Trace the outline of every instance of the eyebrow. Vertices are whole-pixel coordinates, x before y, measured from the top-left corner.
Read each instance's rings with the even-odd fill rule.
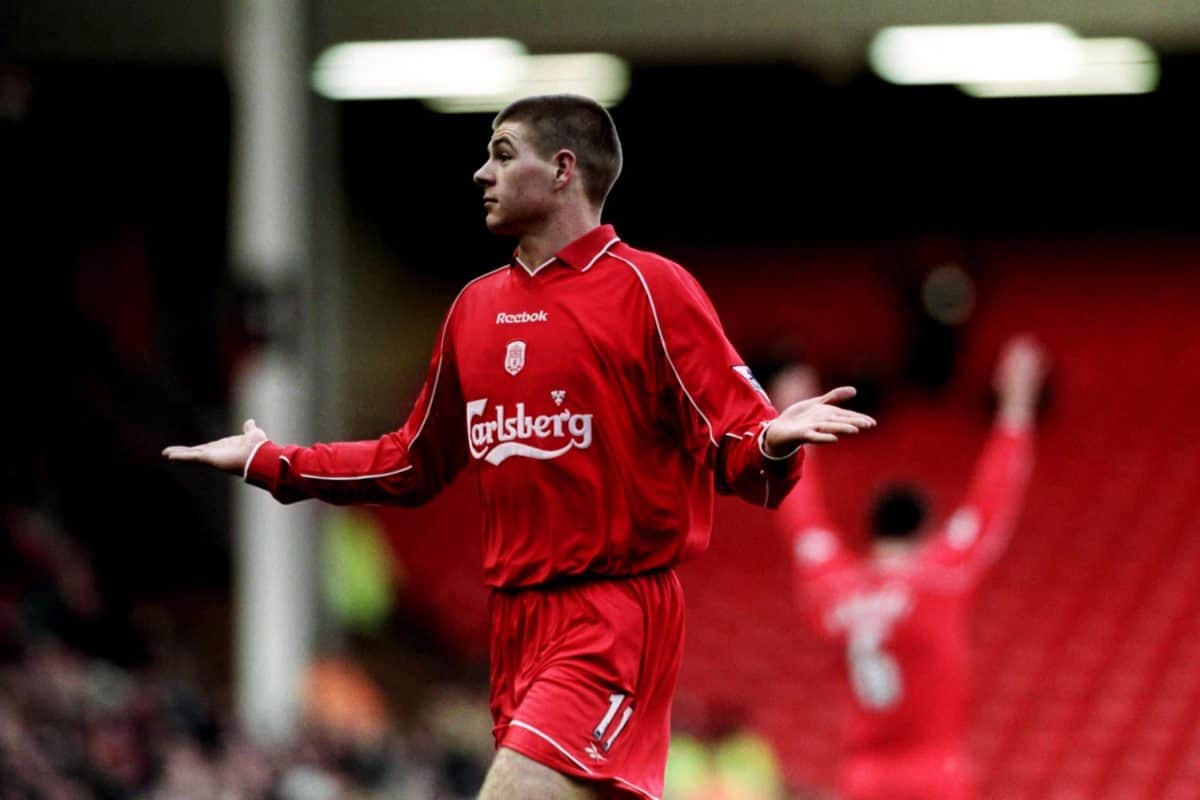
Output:
[[[515,143],[505,135],[503,135],[494,139],[489,142],[489,149],[493,151],[502,145],[505,145],[514,150],[516,149]]]

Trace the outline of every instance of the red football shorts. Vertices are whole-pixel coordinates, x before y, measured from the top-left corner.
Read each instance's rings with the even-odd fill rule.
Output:
[[[598,579],[550,588],[493,591],[490,598],[491,708],[496,746],[509,748],[561,773],[591,782],[608,798],[661,798],[670,734],[670,711],[682,655],[685,610],[681,585],[672,569],[629,578]]]

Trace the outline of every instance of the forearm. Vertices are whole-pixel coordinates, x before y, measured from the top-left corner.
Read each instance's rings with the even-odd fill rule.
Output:
[[[373,441],[341,442],[303,447],[292,445],[284,446],[268,441],[258,447],[246,464],[244,475],[247,483],[266,489],[280,502],[287,503],[312,498],[339,505],[361,503],[417,505],[432,497],[455,471],[446,465],[423,463],[416,465],[407,447],[396,434],[392,434]]]
[[[773,509],[777,508],[800,478],[804,456],[802,449],[798,447],[783,458],[773,457],[765,451],[761,435],[747,433],[739,437],[728,435],[723,439],[718,458],[718,486],[722,491],[736,495],[751,503]]]

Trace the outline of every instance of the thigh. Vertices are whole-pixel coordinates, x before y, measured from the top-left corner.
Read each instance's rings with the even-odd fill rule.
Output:
[[[511,629],[522,632],[521,641],[508,659],[509,669],[493,672],[493,700],[497,745],[515,751],[558,772],[586,782],[607,797],[660,798],[670,735],[670,706],[682,652],[683,620],[682,594],[673,572],[619,580],[604,581],[538,596],[531,614],[512,620]]]
[[[502,748],[497,751],[477,800],[510,800],[515,797],[529,800],[598,800],[601,796],[585,785],[510,749]]]

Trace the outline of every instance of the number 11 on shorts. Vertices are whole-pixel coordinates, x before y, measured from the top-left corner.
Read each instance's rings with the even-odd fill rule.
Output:
[[[603,750],[607,753],[615,740],[625,727],[633,713],[632,703],[626,704],[627,695],[614,693],[609,696],[609,707],[603,718],[593,731],[593,736],[597,742],[602,742]],[[605,740],[605,735],[620,710],[621,717],[619,722],[609,737]]]

